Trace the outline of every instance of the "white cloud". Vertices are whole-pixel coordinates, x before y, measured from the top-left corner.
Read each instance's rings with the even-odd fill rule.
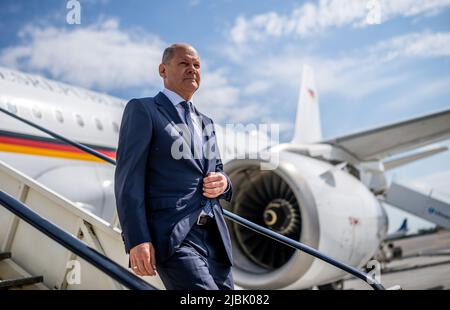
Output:
[[[450,56],[450,32],[443,32],[439,33],[413,33],[397,37],[387,40],[375,45],[374,47],[369,50],[370,54],[382,55],[383,60],[386,61],[397,59],[401,57],[429,57]]]
[[[315,72],[317,86],[320,93],[332,93],[355,99],[361,99],[373,93],[399,84],[411,77],[397,70],[393,74],[392,65],[400,66],[403,62],[420,57],[422,58],[445,57],[450,56],[450,33],[413,33],[406,35],[395,37],[365,48],[349,52],[344,56],[332,58],[326,58],[313,55],[306,52],[301,48],[290,46],[278,55],[252,55],[242,62],[238,62],[243,72],[249,72],[249,76],[256,80],[257,85],[249,84],[244,90],[244,94],[251,92],[256,86],[261,85],[258,91],[263,92],[271,87],[278,86],[288,87],[297,90],[300,84],[302,64],[308,64],[312,66]],[[448,87],[448,80],[441,80],[422,88],[424,96],[433,92],[440,93]]]
[[[415,83],[422,76],[414,76],[415,70],[409,70],[412,63],[416,64],[422,58],[448,57],[450,48],[450,32],[435,33],[425,32],[418,32],[387,39],[369,46],[347,51],[345,55],[332,57],[323,57],[307,48],[291,43],[286,44],[280,53],[275,54],[269,49],[248,49],[249,55],[243,58],[233,58],[235,67],[234,72],[241,72],[240,76],[233,76],[236,85],[240,85],[240,97],[245,106],[252,104],[245,99],[270,98],[273,102],[263,102],[255,106],[255,113],[261,120],[265,119],[257,109],[265,108],[272,119],[277,119],[281,122],[288,123],[287,118],[292,122],[292,117],[287,111],[284,115],[279,106],[292,107],[293,111],[300,85],[302,65],[307,64],[311,65],[315,71],[316,83],[319,94],[319,98],[324,94],[336,96],[350,104],[365,104],[365,98],[384,93],[392,93],[391,97],[382,102],[378,102],[382,108],[397,109],[403,109],[423,101],[428,96],[439,96],[448,91],[449,80],[438,76],[434,79],[428,79],[426,83],[419,84],[415,92],[404,92],[396,98],[398,91]],[[242,48],[247,49],[246,45],[241,46],[227,45],[228,51],[231,56],[237,55]],[[234,119],[227,110],[219,112],[227,119]],[[288,126],[282,134],[287,138],[289,130]],[[252,109],[248,108],[248,116],[251,120]],[[278,96],[282,97],[281,101],[277,100]]]
[[[367,1],[355,0],[323,0],[317,3],[309,2],[299,6],[287,15],[271,12],[250,17],[239,16],[229,32],[232,43],[222,47],[221,52],[237,65],[243,67],[239,70],[251,72],[248,76],[260,83],[265,83],[266,90],[275,84],[297,90],[299,86],[302,64],[311,64],[316,72],[318,91],[337,94],[353,99],[361,99],[373,93],[398,85],[411,77],[405,72],[391,69],[394,64],[397,68],[407,60],[413,58],[446,57],[450,55],[450,32],[433,33],[427,32],[413,33],[388,39],[372,46],[348,52],[343,56],[331,58],[320,57],[310,51],[308,46],[297,47],[294,43],[287,43],[280,54],[274,55],[270,52],[264,54],[264,49],[255,47],[251,42],[259,42],[268,46],[274,43],[269,38],[285,36],[291,38],[321,34],[328,29],[348,25],[355,27],[365,26],[365,20],[367,16]],[[439,1],[435,0],[409,0],[387,1],[381,0],[380,5],[382,22],[401,16],[406,17],[414,16],[419,17],[434,15],[439,13],[450,5],[450,0]],[[243,89],[243,94],[250,94],[253,88],[249,86]],[[440,92],[444,88],[436,86]]]
[[[303,64],[309,64],[314,69],[316,78],[316,84],[320,93],[333,93],[338,94],[355,99],[360,99],[374,92],[389,86],[394,85],[402,81],[405,77],[401,75],[387,76],[382,73],[378,63],[372,63],[363,56],[359,57],[347,57],[332,59],[327,59],[294,53],[290,52],[281,56],[266,58],[264,61],[266,66],[253,68],[256,77],[260,79],[264,78],[266,83],[289,86],[292,89],[299,89],[301,80],[301,70]],[[281,63],[279,59],[284,59]],[[271,70],[266,70],[267,66]]]
[[[222,69],[212,71],[207,71],[207,73],[202,73],[202,79],[201,86],[195,95],[194,100],[195,104],[200,111],[213,118],[215,122],[223,124],[228,123],[241,123],[256,122],[270,115],[268,108],[260,103],[252,101],[247,102],[243,102],[243,92],[237,87],[232,85],[228,78],[228,72]],[[263,87],[260,85],[257,87]]]
[[[332,27],[341,27],[347,25],[355,27],[367,26],[366,19],[369,12],[368,1],[356,0],[321,0],[318,4],[309,2],[294,9],[290,15],[281,15],[274,11],[247,18],[241,15],[237,18],[229,33],[231,41],[236,44],[242,44],[253,41],[260,41],[265,40],[271,37],[289,36],[306,37],[322,33]],[[427,16],[437,14],[450,5],[450,0],[400,0],[396,1],[388,0],[374,0],[373,3],[379,3],[381,23],[398,16],[418,16],[422,15]]]
[[[71,30],[57,28],[50,26],[45,26],[38,28],[27,26],[19,32],[19,36],[24,40],[22,44],[6,48],[0,51],[0,64],[9,67],[25,71],[31,71],[45,75],[57,80],[61,80],[88,88],[94,88],[106,91],[134,88],[137,96],[151,96],[163,85],[157,71],[165,44],[161,39],[156,36],[135,29],[127,31],[120,29],[119,22],[112,17],[96,24]],[[230,82],[227,71],[223,68],[209,70],[206,58],[203,62],[202,84],[194,99],[200,110],[218,121],[245,122],[255,119],[255,115],[265,115],[264,109],[256,104],[252,104],[239,107],[239,113],[235,113],[237,104],[241,101],[242,91]],[[253,92],[263,89],[264,85],[253,84],[245,90],[249,92]]]
[[[245,86],[243,91],[245,95],[250,95],[250,96],[259,94],[260,93],[267,91],[270,87],[270,83],[268,81],[258,80],[256,81],[252,81],[247,85]]]
[[[441,94],[445,92],[450,93],[450,78],[439,79],[429,81],[425,84],[419,84],[414,88],[414,92],[404,93],[398,96],[384,105],[386,107],[392,110],[396,110],[407,107],[411,107],[412,105],[421,103],[428,102]]]
[[[195,95],[194,100],[195,104],[201,112],[211,117],[218,123],[231,122],[246,122],[255,119],[255,115],[262,115],[256,113],[257,107],[253,104],[247,104],[240,106],[238,106],[242,99],[241,97],[242,93],[238,87],[232,85],[228,79],[226,70],[220,69],[213,71],[207,71],[202,73],[202,79],[201,86]],[[239,109],[239,113],[235,112]]]
[[[450,5],[450,1],[446,0],[397,0],[393,1],[386,0],[382,1],[381,0],[382,18],[384,14],[384,19],[389,19],[398,15],[403,16],[413,16],[423,14],[427,16],[435,15],[445,8]]]
[[[72,30],[57,28],[50,26],[39,28],[28,26],[23,29],[19,35],[23,40],[22,44],[4,49],[0,53],[0,64],[22,70],[47,73],[53,78],[89,88],[93,87],[103,90],[161,84],[157,72],[157,68],[165,44],[158,37],[136,31],[136,35],[120,30],[118,21],[114,19],[109,19],[100,23]]]
[[[244,103],[237,108],[233,111],[229,111],[229,118],[232,122],[237,123],[244,123],[252,120],[256,121],[256,118],[263,118],[268,115],[269,112],[266,107],[260,105],[256,103]]]
[[[238,103],[239,97],[239,88],[232,86],[226,76],[226,72],[220,69],[215,71],[202,73],[202,77],[201,86],[195,96],[195,100],[199,105],[200,107],[204,107],[220,105],[221,106],[230,106]]]

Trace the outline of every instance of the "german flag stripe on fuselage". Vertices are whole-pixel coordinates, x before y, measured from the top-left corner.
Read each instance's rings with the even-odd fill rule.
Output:
[[[0,152],[6,152],[44,156],[70,159],[105,163],[105,161],[85,152],[84,151],[60,141],[50,138],[42,137],[31,135],[0,130]],[[84,145],[93,149],[113,159],[116,157],[116,149],[97,145],[85,144]]]

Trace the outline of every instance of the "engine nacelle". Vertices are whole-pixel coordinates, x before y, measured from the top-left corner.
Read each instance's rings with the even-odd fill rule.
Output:
[[[382,206],[373,195],[361,182],[351,175],[325,162],[301,155],[283,151],[276,154],[279,163],[275,170],[261,170],[260,166],[264,161],[257,159],[235,159],[226,164],[225,169],[233,184],[233,198],[231,202],[222,204],[225,208],[256,223],[310,246],[340,261],[356,267],[364,265],[376,251],[387,229],[387,218]],[[332,282],[344,277],[345,272],[303,252],[297,251],[235,223],[228,222],[233,245],[234,263],[234,281],[240,286],[251,289],[301,289]]]

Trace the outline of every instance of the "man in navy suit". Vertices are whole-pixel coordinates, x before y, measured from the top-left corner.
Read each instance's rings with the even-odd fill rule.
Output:
[[[117,207],[126,251],[130,256],[130,266],[137,275],[156,275],[156,270],[167,289],[233,289],[231,242],[218,199],[231,200],[232,188],[230,180],[224,172],[218,149],[212,120],[198,111],[193,104],[192,96],[200,86],[200,59],[195,49],[188,44],[175,44],[165,49],[159,71],[164,83],[164,89],[154,97],[134,99],[128,102],[125,108],[120,129],[115,176],[115,191]]]

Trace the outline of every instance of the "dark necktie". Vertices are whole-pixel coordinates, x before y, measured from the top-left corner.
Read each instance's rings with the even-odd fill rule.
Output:
[[[191,150],[192,154],[195,154],[194,149],[195,146],[198,150],[199,149],[196,145],[195,143],[197,139],[195,139],[196,134],[195,133],[194,127],[191,115],[192,106],[191,102],[182,101],[180,104],[181,104],[184,109],[185,115],[185,120],[190,132],[191,139],[190,144],[191,142]],[[211,207],[211,202],[208,198],[205,205],[203,208],[203,212],[207,214],[209,217],[213,217],[212,206]]]
[[[192,155],[195,156],[195,152],[194,151],[196,146],[195,142],[195,131],[192,118],[191,116],[192,104],[191,102],[182,101],[180,104],[181,104],[184,109],[185,119],[185,120],[190,132],[190,146]]]

